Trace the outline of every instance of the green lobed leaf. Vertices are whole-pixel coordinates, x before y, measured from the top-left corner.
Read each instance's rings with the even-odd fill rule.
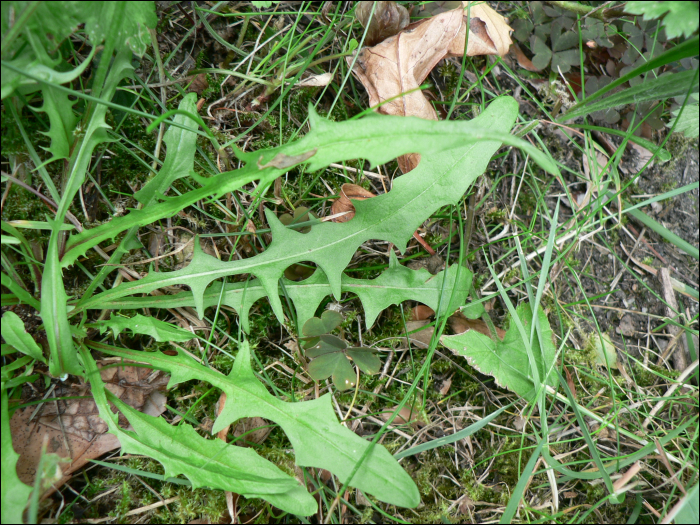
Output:
[[[257,277],[266,291],[273,309],[279,320],[284,318],[277,284],[287,266],[304,261],[314,262],[322,269],[336,298],[340,296],[342,273],[358,247],[367,240],[376,239],[391,242],[403,251],[416,228],[441,206],[456,203],[471,184],[486,168],[491,157],[502,143],[491,138],[499,137],[510,143],[513,137],[506,132],[513,126],[518,110],[516,101],[508,96],[494,100],[480,116],[469,122],[437,122],[433,124],[457,124],[461,142],[459,146],[438,155],[424,144],[414,146],[408,151],[430,152],[413,171],[397,179],[390,192],[367,200],[355,202],[356,214],[351,221],[343,223],[325,222],[314,226],[310,232],[303,234],[286,228],[270,210],[265,210],[273,241],[262,254],[247,259],[225,262],[204,253],[196,242],[192,261],[187,267],[173,272],[152,273],[137,282],[122,284],[95,297],[100,301],[107,301],[121,296],[141,293],[176,284],[186,284],[192,290],[199,317],[203,315],[203,294],[210,283],[218,278],[250,272]],[[318,147],[317,152],[310,160],[309,170],[317,169],[335,158]],[[315,117],[310,119],[321,137],[337,132],[336,126]],[[249,163],[257,157],[258,164],[268,164],[278,157],[269,153],[249,153],[241,156]],[[399,117],[395,134],[415,120],[425,129],[430,123],[424,120]],[[371,160],[406,151],[401,148],[394,153],[363,154]],[[309,134],[299,142],[290,144],[284,154],[296,153],[294,146],[309,139]],[[371,124],[384,121],[385,117],[373,116],[368,119]],[[344,150],[341,157],[346,159],[357,154]],[[449,137],[447,129],[442,129],[440,135]],[[471,134],[466,132],[470,127],[479,130]],[[464,140],[469,135],[480,142]]]
[[[150,42],[148,28],[155,28],[158,21],[155,11],[155,2],[137,2],[119,1],[117,2],[75,2],[81,5],[80,10],[81,20],[85,22],[85,29],[92,43],[96,46],[104,41],[109,48],[122,49],[128,47],[135,55],[142,56]]]
[[[698,29],[698,2],[692,1],[666,1],[660,2],[638,1],[628,1],[625,6],[625,12],[633,14],[642,14],[645,20],[651,20],[659,18],[665,15],[663,22],[664,27],[666,31],[667,38],[671,39],[681,36],[688,38]]]
[[[81,353],[100,415],[107,424],[111,433],[118,437],[124,453],[143,454],[160,462],[164,468],[164,477],[174,477],[183,474],[191,481],[193,488],[206,487],[236,492],[248,498],[262,498],[285,511],[305,515],[312,514],[316,508],[316,502],[300,484],[273,464],[261,457],[251,449],[228,444],[221,440],[203,438],[188,424],[171,426],[163,418],[146,415],[128,406],[106,389],[95,363],[88,351],[83,349]],[[134,430],[130,431],[121,429],[107,403],[107,397],[123,413]],[[149,354],[142,353],[147,362]]]
[[[128,318],[120,316],[113,316],[108,320],[98,321],[89,325],[94,326],[99,328],[101,334],[110,329],[113,331],[115,339],[122,331],[129,330],[134,334],[142,334],[150,336],[159,342],[166,342],[171,341],[182,342],[190,340],[197,337],[192,333],[175,326],[170,323],[159,320],[153,317],[149,317],[138,314],[132,318]]]
[[[412,479],[381,445],[373,445],[339,424],[332,406],[330,393],[310,401],[287,403],[272,396],[256,378],[250,365],[250,350],[247,342],[242,342],[231,373],[228,377],[203,366],[178,349],[178,356],[167,356],[159,352],[142,352],[118,348],[91,342],[92,347],[109,354],[140,362],[145,362],[157,369],[168,371],[171,375],[169,387],[191,380],[205,381],[227,393],[227,401],[224,409],[215,422],[212,434],[241,418],[257,416],[270,420],[280,425],[293,446],[297,465],[301,466],[322,468],[334,473],[343,484],[354,468],[355,464],[369,446],[373,447],[362,467],[354,476],[351,485],[387,503],[405,507],[416,507],[420,501],[420,495]]]
[[[673,111],[672,114],[674,118],[666,126],[669,128],[673,127],[674,123],[677,124],[674,131],[681,133],[687,138],[696,138],[699,134],[700,110],[700,106],[697,104],[689,104],[684,108],[681,114],[681,107]]]
[[[94,47],[89,56],[73,70],[62,72],[57,71],[46,65],[39,62],[39,60],[33,57],[29,49],[25,49],[18,57],[10,61],[2,61],[1,75],[2,79],[2,85],[0,96],[3,100],[10,95],[17,89],[24,93],[30,93],[40,88],[40,83],[21,73],[25,71],[29,74],[48,83],[59,84],[70,82],[81,75],[89,65],[95,53]]]
[[[1,504],[0,510],[3,524],[8,523],[23,523],[22,517],[24,509],[27,505],[32,488],[21,482],[17,474],[16,467],[19,456],[14,450],[12,444],[12,433],[10,429],[10,418],[7,392],[4,384],[0,395],[1,395],[0,417],[1,423],[1,445],[2,463]]]
[[[437,311],[439,304],[441,313],[451,313],[466,302],[472,282],[472,274],[465,268],[459,269],[454,265],[434,276],[424,269],[412,270],[400,264],[395,255],[391,252],[388,269],[375,279],[356,279],[343,274],[341,278],[341,291],[354,293],[361,299],[365,312],[365,324],[367,329],[371,328],[379,313],[386,307],[408,300],[419,301]],[[221,296],[221,304],[232,308],[238,313],[244,332],[249,333],[249,310],[257,300],[268,295],[258,279],[247,282],[227,283],[221,295],[221,283],[213,283],[204,293],[203,302],[204,308],[217,305]],[[307,320],[313,317],[323,299],[333,292],[323,271],[318,270],[305,281],[297,282],[281,279],[286,291],[295,306],[298,324],[303,327]],[[87,300],[84,304],[85,308],[131,309],[156,307],[167,308],[194,306],[194,300],[190,292],[182,292],[178,294],[146,297],[129,297],[107,301],[100,300],[99,295]],[[449,300],[453,289],[455,293],[450,304]],[[440,301],[440,293],[445,294]]]
[[[481,152],[481,145],[490,144],[494,148],[500,142],[521,148],[548,172],[558,175],[559,171],[552,159],[528,143],[509,134],[512,124],[504,125],[517,114],[517,105],[511,97],[501,97],[494,101],[484,115],[469,122],[433,122],[418,118],[372,115],[356,120],[341,122],[330,122],[318,116],[313,106],[309,106],[310,133],[298,141],[262,151],[245,153],[233,149],[246,164],[242,169],[223,173],[209,179],[197,178],[204,186],[178,197],[168,198],[162,202],[136,210],[93,229],[71,236],[61,263],[63,267],[71,265],[91,247],[105,240],[112,239],[120,232],[135,226],[142,226],[172,215],[203,198],[212,197],[217,198],[256,180],[260,181],[259,186],[265,187],[297,164],[308,161],[308,171],[317,170],[335,162],[357,158],[359,151],[373,166],[384,163],[400,155],[413,152],[437,156],[442,152],[455,151],[465,154],[464,148],[471,145],[470,149],[479,159],[479,164],[485,168],[487,155]],[[415,180],[423,173],[431,174],[429,163],[425,162],[418,169],[399,180]],[[473,179],[482,173],[472,167],[457,188],[467,188]],[[441,185],[441,181],[427,175],[434,183],[427,186]],[[275,216],[274,223],[277,231],[283,226]],[[444,159],[435,159],[438,164],[447,164],[449,155]],[[324,222],[313,229],[323,226],[342,226]],[[440,199],[448,202],[456,202],[457,197],[454,193],[452,199]],[[122,288],[117,294],[121,296],[130,294]],[[447,192],[448,188],[442,188],[441,194]],[[290,262],[287,266],[305,259]],[[272,284],[268,277],[266,286]],[[416,216],[406,210],[407,215]],[[390,200],[397,201],[396,195]]]
[[[74,347],[67,315],[67,295],[65,291],[59,255],[59,238],[66,213],[79,189],[84,182],[93,151],[100,143],[113,141],[105,131],[110,127],[105,120],[107,107],[98,103],[92,111],[82,140],[77,141],[74,147],[66,184],[58,206],[55,219],[48,221],[52,229],[49,241],[42,281],[41,316],[45,326],[50,350],[49,371],[55,377],[68,373],[82,376],[83,370]],[[131,62],[132,53],[128,50],[121,50],[114,58],[101,90],[102,100],[110,100],[122,79],[133,73]],[[103,55],[102,60],[109,59]]]
[[[159,172],[138,191],[134,195],[137,200],[145,205],[149,204],[156,195],[165,193],[175,180],[189,175],[193,168],[193,161],[196,150],[197,124],[193,120],[182,114],[176,114],[172,121],[186,128],[170,126],[164,135],[164,140],[167,146],[167,152],[165,160]],[[185,94],[177,109],[193,113],[197,112],[196,105],[197,97],[196,93]]]
[[[26,332],[23,321],[14,312],[8,311],[2,315],[1,328],[2,336],[8,344],[12,345],[18,351],[36,360],[46,363],[41,349],[31,335]]]
[[[453,336],[442,336],[440,340],[442,344],[459,355],[465,356],[472,366],[482,373],[493,376],[498,385],[509,389],[529,401],[534,400],[536,392],[540,385],[534,385],[530,372],[530,365],[525,345],[513,320],[502,341],[495,341],[487,336],[472,330]],[[558,384],[557,372],[552,369],[557,351],[552,342],[552,332],[546,315],[540,306],[538,315],[543,347],[536,336],[532,342],[532,350],[540,378],[546,378],[545,383],[553,387]],[[526,332],[529,332],[532,322],[532,313],[529,304],[522,304],[515,310]]]
[[[50,127],[49,131],[44,133],[51,139],[51,143],[48,149],[52,156],[48,162],[59,159],[68,158],[70,154],[70,146],[73,141],[73,133],[78,120],[77,116],[73,113],[73,105],[77,102],[70,100],[66,92],[54,89],[49,86],[44,86],[43,93],[43,104],[39,111],[45,112],[49,118]]]

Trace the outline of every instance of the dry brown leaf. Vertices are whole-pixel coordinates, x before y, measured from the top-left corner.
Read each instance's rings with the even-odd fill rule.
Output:
[[[411,313],[411,320],[416,321],[420,321],[428,319],[434,315],[435,313],[433,309],[425,305],[419,304],[412,308]]]
[[[438,385],[438,393],[442,396],[446,396],[449,391],[451,387],[452,382],[452,378],[454,375],[454,373],[452,373]]]
[[[353,71],[368,91],[370,106],[375,106],[402,93],[418,88],[431,70],[445,55],[453,39],[457,37],[462,23],[462,10],[452,10],[425,20],[414,27],[398,34],[371,48],[364,48],[360,51]],[[436,120],[435,111],[419,90],[382,105],[379,109],[380,113],[405,116],[416,116]],[[352,57],[347,57],[348,63],[352,64]]]
[[[412,345],[421,349],[426,349],[429,345],[435,330],[434,326],[429,326],[417,332],[409,334],[409,338]],[[423,320],[421,321],[408,321],[406,324],[406,328],[409,333],[422,327],[426,326],[430,322],[427,320]]]
[[[654,155],[647,149],[629,140],[628,145],[628,149],[634,150],[637,154],[633,161],[626,163],[626,166],[634,173],[639,172],[647,163]],[[649,165],[653,167],[653,163]]]
[[[542,70],[535,67],[531,60],[527,58],[527,57],[515,42],[511,45],[510,50],[515,57],[519,66],[524,69],[534,72],[538,72]]]
[[[272,428],[267,420],[259,417],[249,417],[240,419],[233,425],[233,433],[236,438],[240,438],[235,443],[241,446],[249,446],[252,444],[260,444],[264,442],[272,431]]]
[[[441,271],[445,268],[445,262],[439,255],[435,254],[428,258],[411,260],[406,266],[413,270],[418,270],[423,268],[433,275],[435,275]]]
[[[341,223],[349,221],[355,216],[355,209],[351,199],[358,200],[365,200],[376,196],[375,194],[355,184],[346,183],[341,186],[341,190],[339,198],[334,201],[331,207],[331,213],[334,215],[341,213],[347,213],[331,220]]]
[[[460,334],[465,332],[468,330],[474,330],[491,338],[491,333],[485,322],[480,319],[473,320],[466,318],[461,312],[457,312],[448,318],[449,325],[455,334]],[[495,327],[498,336],[502,341],[506,332],[502,328]]]
[[[265,164],[260,164],[263,158],[261,155],[257,162],[257,165],[260,170],[271,167],[282,169],[288,168],[307,160],[316,154],[318,148],[315,148],[307,152],[298,155],[288,156],[282,153],[278,153],[275,157]]]
[[[59,384],[52,393],[51,397],[87,396],[82,399],[61,400],[42,404],[39,413],[32,419],[36,405],[14,412],[10,422],[14,450],[20,455],[17,465],[17,473],[21,481],[32,486],[41,454],[42,444],[46,438],[48,445],[47,451],[69,460],[61,468],[63,476],[42,497],[48,496],[70,479],[75,472],[86,465],[89,461],[121,446],[117,437],[107,433],[108,428],[105,422],[99,417],[96,405],[90,394],[89,384],[75,385]],[[165,390],[169,377],[163,374],[144,367],[124,366],[104,367],[115,362],[109,359],[99,362],[100,375],[108,390],[129,406],[146,414],[156,417],[164,412],[166,397],[159,390]],[[123,415],[119,414],[120,428],[131,429]]]
[[[309,87],[322,87],[328,85],[331,81],[333,77],[332,73],[322,73],[324,74],[312,75],[303,79],[299,82],[294,85],[294,88]]]
[[[469,10],[470,18],[470,32],[467,52],[467,56],[496,54],[502,57],[507,54],[512,43],[510,32],[514,30],[506,23],[505,18],[483,2],[472,2],[464,1],[464,19],[466,23],[468,4],[473,4]],[[451,52],[457,53],[451,56],[462,56],[464,50],[465,26],[462,26],[458,40],[451,47]],[[479,24],[473,25],[472,20],[477,20]]]
[[[358,3],[355,12],[355,16],[362,26],[367,29],[365,43],[369,46],[374,45],[396,34],[409,24],[410,19],[409,12],[402,6],[393,1],[379,1],[375,2],[367,1],[362,1]],[[374,13],[372,13],[373,4],[377,4],[374,8]],[[369,20],[369,27],[366,26]],[[372,17],[370,21],[370,14]]]
[[[403,31],[370,48],[363,48],[358,52],[353,72],[368,92],[370,106],[377,106],[380,113],[391,115],[412,116],[437,121],[436,111],[419,88],[434,66],[443,58],[463,55],[466,35],[466,15],[461,7],[410,25]],[[505,19],[492,9],[484,4],[471,5],[467,55],[498,54],[502,56],[507,53],[511,43],[509,35],[511,28],[506,24]],[[420,155],[413,153],[398,158],[399,168],[405,173],[416,167],[420,161]],[[352,64],[354,57],[347,57],[348,65]]]
[[[191,92],[195,92],[201,96],[204,90],[208,88],[209,84],[205,73],[200,73],[194,77],[187,90]]]
[[[401,409],[393,420],[391,425],[403,425],[410,424],[413,429],[417,430],[426,425],[427,423],[422,416],[419,411],[406,405]],[[387,421],[395,411],[396,407],[382,412],[378,415],[382,420]]]

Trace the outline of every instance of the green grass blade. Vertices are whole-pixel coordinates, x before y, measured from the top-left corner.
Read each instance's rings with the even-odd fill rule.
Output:
[[[700,260],[700,253],[699,249],[678,236],[642,211],[638,209],[643,203],[631,206],[623,200],[623,213],[628,213],[637,220],[681,250],[687,253],[697,260]],[[687,187],[672,191],[680,193],[688,190]],[[611,193],[607,196],[612,199],[616,199],[615,195]],[[698,187],[698,183],[694,183],[691,187]],[[662,197],[658,196],[659,201]]]
[[[698,82],[696,71],[689,70],[659,77],[626,89],[594,103],[587,102],[556,120],[560,122],[610,108],[652,100],[661,100],[686,94],[690,88],[693,92],[697,90]]]
[[[633,78],[651,70],[682,59],[696,56],[700,52],[699,45],[699,36],[680,44],[649,61],[596,92],[581,102],[575,105],[566,113],[557,119],[558,123],[581,115],[589,113],[593,110],[584,108],[600,97]]]
[[[458,441],[472,435],[486,426],[512,405],[512,403],[503,407],[491,414],[466,428],[447,436],[441,438],[435,439],[395,454],[394,458],[398,460],[414,455]]]
[[[546,439],[540,439],[538,445],[529,459],[513,491],[513,492],[499,523],[504,524],[512,523],[513,518],[524,495],[525,490],[533,473],[535,466],[541,454],[543,448],[547,441]]]

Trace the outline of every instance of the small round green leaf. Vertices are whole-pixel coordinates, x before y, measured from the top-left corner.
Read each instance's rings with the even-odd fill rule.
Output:
[[[321,356],[311,362],[308,368],[309,375],[315,380],[319,381],[332,376],[334,383],[339,390],[345,390],[355,386],[356,375],[351,364],[347,359],[344,353],[338,352]]]
[[[319,339],[318,343],[305,351],[306,357],[313,358],[323,355],[335,352],[342,352],[348,345],[341,339],[332,335],[322,335],[317,339]]]
[[[302,331],[303,335],[307,337],[314,337],[329,333],[331,331],[341,324],[344,318],[337,312],[328,310],[324,312],[320,318],[314,317],[308,320],[303,326]]]
[[[381,360],[372,349],[366,348],[350,348],[346,350],[346,355],[348,355],[363,373],[373,375],[379,372],[381,365]]]

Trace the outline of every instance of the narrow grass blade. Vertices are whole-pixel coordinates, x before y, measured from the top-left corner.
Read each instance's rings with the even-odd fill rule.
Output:
[[[566,124],[572,127],[586,130],[595,131],[627,138],[631,142],[638,144],[656,155],[660,162],[664,163],[669,161],[672,158],[670,153],[647,139],[618,130],[599,126],[575,123]]]
[[[581,433],[588,446],[591,457],[597,466],[608,491],[612,494],[614,490],[611,478],[604,466],[597,449],[588,431],[588,428],[582,414],[578,409],[578,405],[575,400],[564,378],[559,375],[561,385],[570,401],[570,405],[576,417],[579,427]]]
[[[427,442],[395,454],[394,458],[398,460],[410,456],[414,455],[458,441],[467,437],[482,429],[503,412],[512,406],[512,404],[505,406],[493,413],[466,428],[447,436]]]
[[[547,443],[546,439],[541,439],[537,447],[531,456],[526,465],[508,503],[499,523],[503,524],[512,523],[513,519],[527,486],[536,464],[540,456],[543,446]]]
[[[582,111],[583,108],[602,96],[633,78],[661,66],[686,58],[698,55],[699,51],[699,38],[695,37],[665,52],[601,89],[594,93],[583,101],[575,105],[566,113],[556,120],[560,122],[591,112],[590,108],[586,109]]]
[[[557,119],[559,122],[606,109],[628,104],[632,104],[650,100],[659,100],[686,94],[691,83],[693,91],[697,91],[698,79],[695,71],[689,70],[678,73],[662,76],[642,83],[594,103],[588,102],[576,109]]]
[[[687,253],[697,260],[700,260],[700,252],[698,248],[692,245],[672,232],[661,224],[637,208],[643,204],[641,203],[635,206],[629,206],[628,202],[623,201],[623,213],[628,213],[633,217],[653,231],[674,245],[681,250]],[[616,199],[615,194],[611,193],[607,196],[612,199]],[[694,187],[697,187],[697,182]],[[683,188],[678,190],[685,190]]]

